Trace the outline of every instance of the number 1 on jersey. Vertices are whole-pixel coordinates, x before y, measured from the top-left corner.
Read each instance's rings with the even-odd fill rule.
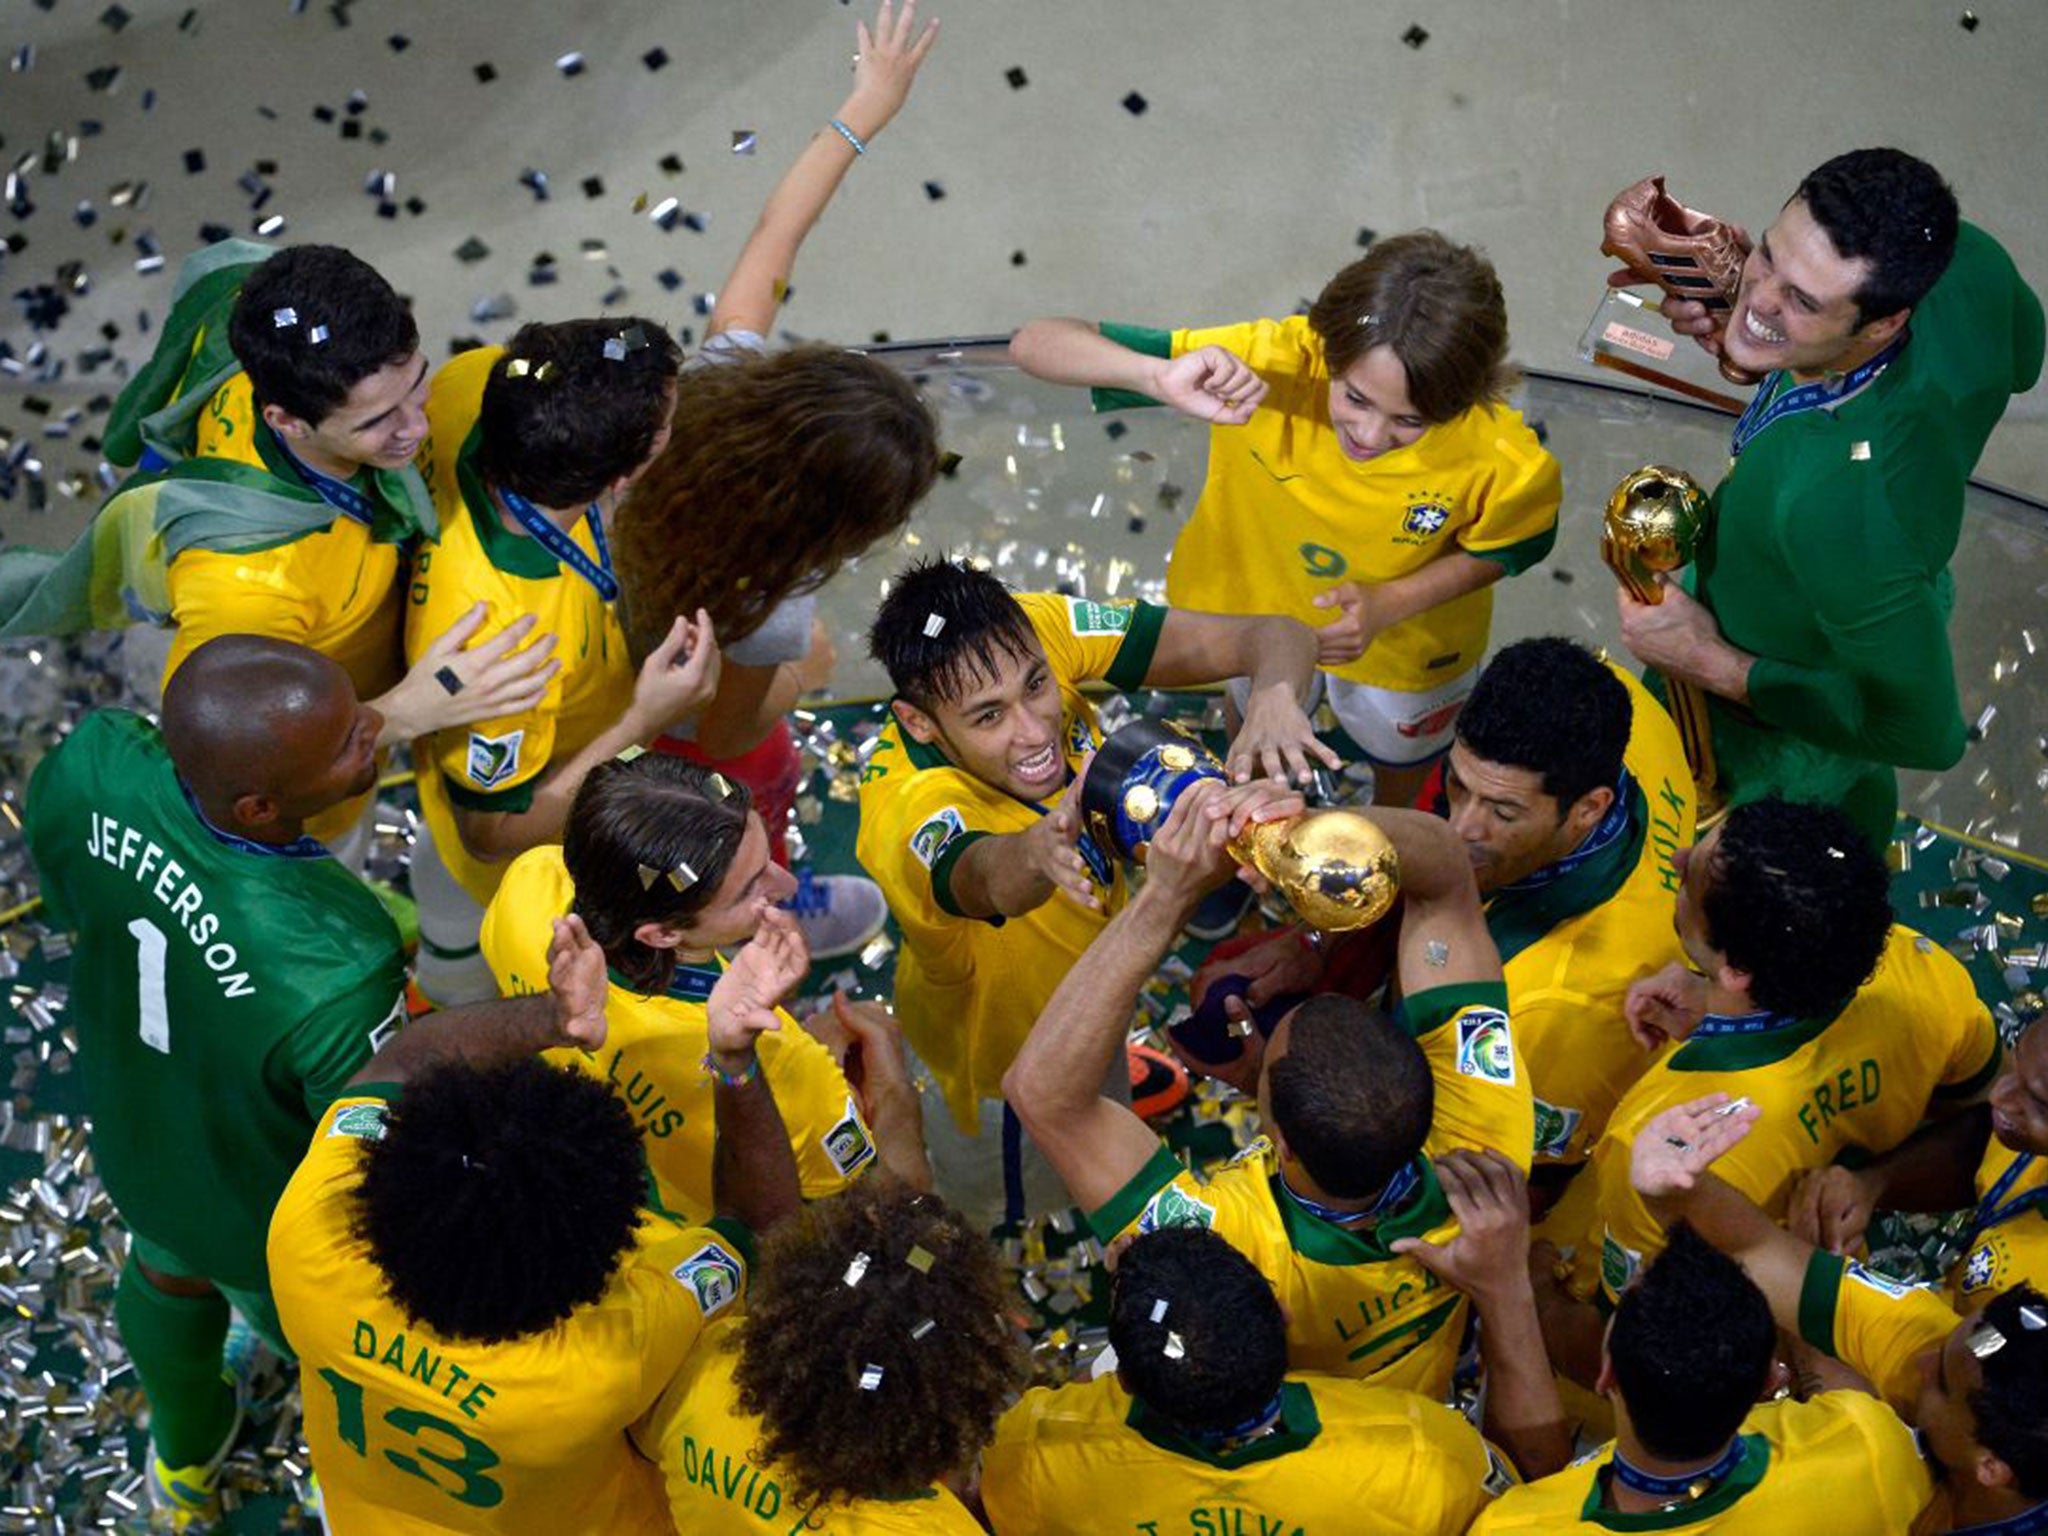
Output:
[[[162,931],[146,918],[135,918],[128,925],[128,930],[138,943],[138,1019],[140,1036],[143,1043],[167,1055],[171,1049],[165,981],[167,941]]]

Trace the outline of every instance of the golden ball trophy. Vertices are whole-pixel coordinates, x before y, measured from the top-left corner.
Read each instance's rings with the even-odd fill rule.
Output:
[[[1632,598],[1646,604],[1662,603],[1664,592],[1660,577],[1691,563],[1711,524],[1711,503],[1708,493],[1687,472],[1653,463],[1628,474],[1617,484],[1606,505],[1601,543],[1602,558]],[[1702,827],[1719,797],[1715,794],[1716,772],[1705,698],[1695,684],[1666,675],[1667,703],[1699,791]]]

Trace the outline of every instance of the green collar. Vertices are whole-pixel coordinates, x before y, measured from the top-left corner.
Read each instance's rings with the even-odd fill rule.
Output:
[[[1804,1019],[1756,1034],[1737,1034],[1689,1039],[1666,1060],[1668,1070],[1691,1072],[1727,1072],[1744,1070],[1779,1062],[1818,1037],[1839,1015],[1839,1011],[1826,1016]]]
[[[1420,1155],[1414,1160],[1421,1180],[1407,1208],[1381,1220],[1372,1230],[1353,1230],[1322,1220],[1304,1211],[1279,1183],[1282,1176],[1277,1169],[1270,1177],[1273,1187],[1269,1191],[1292,1249],[1303,1257],[1324,1265],[1341,1266],[1389,1262],[1401,1256],[1391,1252],[1392,1241],[1407,1237],[1420,1238],[1450,1218],[1450,1208],[1428,1157]]]
[[[481,440],[481,422],[471,430],[458,454],[456,464],[457,483],[478,538],[479,545],[492,566],[506,574],[527,579],[542,580],[560,577],[560,563],[535,539],[505,528],[496,504],[475,463]]]
[[[920,742],[904,729],[900,721],[893,721],[903,744],[906,757],[912,767],[919,771],[955,767],[936,744]]]
[[[1603,904],[1620,890],[1640,861],[1648,826],[1647,801],[1643,790],[1631,775],[1627,832],[1581,864],[1548,884],[1526,891],[1502,890],[1487,902],[1484,919],[1505,963],[1561,923]]]
[[[1171,1454],[1227,1470],[1277,1458],[1305,1448],[1317,1438],[1321,1428],[1319,1414],[1307,1384],[1289,1380],[1281,1388],[1282,1409],[1278,1428],[1272,1433],[1219,1453],[1191,1437],[1141,1400],[1134,1397],[1125,1422],[1148,1442]]]
[[[1746,1454],[1733,1470],[1703,1498],[1667,1510],[1627,1513],[1607,1508],[1604,1502],[1605,1475],[1609,1464],[1605,1459],[1593,1470],[1588,1495],[1579,1515],[1582,1520],[1616,1532],[1652,1531],[1684,1528],[1726,1511],[1758,1485],[1769,1469],[1771,1450],[1769,1442],[1760,1434],[1742,1435]]]

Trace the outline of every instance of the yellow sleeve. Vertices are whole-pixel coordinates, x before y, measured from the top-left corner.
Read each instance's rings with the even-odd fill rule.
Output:
[[[313,610],[286,578],[285,568],[292,546],[288,544],[242,554],[189,548],[172,560],[167,577],[174,634],[164,676],[167,682],[194,649],[214,637],[229,634],[252,634],[305,645],[312,628]]]
[[[1897,1413],[1909,1414],[1914,1411],[1920,1385],[1917,1357],[1942,1344],[1961,1321],[1937,1293],[1894,1280],[1837,1255],[1816,1251],[1810,1258],[1800,1297],[1798,1319],[1800,1335],[1811,1345],[1846,1363],[1871,1382]]]
[[[1284,1261],[1275,1244],[1284,1247],[1284,1235],[1276,1238],[1270,1203],[1259,1198],[1253,1183],[1266,1177],[1265,1155],[1270,1145],[1261,1137],[1207,1180],[1184,1165],[1163,1143],[1123,1189],[1086,1217],[1092,1230],[1105,1244],[1129,1232],[1143,1233],[1175,1226],[1200,1226],[1217,1231],[1277,1285]]]
[[[481,951],[502,993],[507,996],[533,995],[548,989],[547,949],[552,939],[552,920],[569,912],[575,894],[559,844],[549,844],[530,849],[513,859],[484,913],[480,935]]]
[[[1630,1143],[1611,1135],[1602,1142],[1593,1168],[1579,1177],[1597,1177],[1600,1212],[1602,1219],[1599,1276],[1603,1308],[1611,1311],[1646,1259],[1662,1250],[1665,1233],[1629,1180]]]
[[[1479,514],[1459,530],[1458,541],[1464,552],[1504,563],[1512,576],[1543,559],[1554,542],[1562,490],[1560,467],[1516,413],[1504,407],[1473,407],[1473,427],[1482,434],[1484,459],[1493,469],[1475,490]]]
[[[880,748],[870,766],[870,781],[883,780],[862,795],[860,841],[860,860],[880,885],[899,924],[924,932],[943,928],[962,916],[950,893],[951,870],[972,842],[1007,830],[982,824],[982,797],[960,772],[945,770],[919,770],[899,761],[874,772],[873,761],[887,759]]]
[[[783,1027],[763,1040],[762,1062],[796,1157],[802,1196],[808,1200],[821,1199],[842,1191],[877,1162],[874,1141],[845,1076],[829,1051],[788,1014],[777,1010]]]
[[[1979,996],[1966,971],[1958,963],[1951,976],[1949,1016],[1954,1022],[1955,1041],[1935,1091],[1939,1100],[1969,1100],[1988,1088],[2001,1066],[2003,1050],[1995,1020]]]
[[[1155,605],[1134,601],[1102,602],[1047,593],[1032,593],[1019,598],[1061,686],[1071,688],[1100,680],[1126,690],[1143,685],[1167,611]]]
[[[1421,1536],[1455,1536],[1466,1531],[1487,1503],[1519,1482],[1511,1464],[1456,1411],[1435,1401],[1422,1400],[1415,1408],[1415,1441],[1406,1462],[1407,1480],[1399,1506],[1410,1530]]]
[[[1428,1146],[1431,1153],[1461,1148],[1500,1150],[1526,1172],[1533,1160],[1535,1135],[1534,1103],[1527,1071],[1513,1040],[1504,982],[1487,982],[1434,988],[1403,998],[1395,1017],[1419,1043],[1430,1065],[1435,1088],[1435,1103]]]
[[[636,1394],[632,1417],[637,1419],[656,1401],[696,1344],[706,1325],[743,1297],[748,1277],[747,1243],[741,1240],[745,1229],[723,1222],[711,1227],[676,1228],[656,1217],[647,1217],[639,1235],[639,1248],[627,1260],[632,1269],[629,1279],[641,1300],[640,1388]]]

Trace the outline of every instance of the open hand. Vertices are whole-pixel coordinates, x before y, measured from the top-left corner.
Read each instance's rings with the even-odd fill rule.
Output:
[[[1103,911],[1103,897],[1087,864],[1078,851],[1081,822],[1077,779],[1058,805],[1049,808],[1036,824],[1017,835],[1016,851],[1036,874],[1080,905],[1094,911]]]
[[[721,671],[721,655],[707,610],[700,608],[693,623],[677,615],[666,637],[644,661],[635,682],[632,706],[638,739],[647,740],[667,732],[702,709],[716,694]]]
[[[1484,1152],[1453,1151],[1431,1161],[1459,1226],[1458,1234],[1445,1246],[1417,1238],[1396,1239],[1392,1250],[1412,1257],[1429,1272],[1478,1301],[1528,1284],[1529,1206],[1526,1177],[1518,1166],[1501,1152],[1490,1149]]]
[[[609,987],[605,956],[578,915],[555,918],[548,953],[549,988],[561,1042],[589,1053],[603,1045],[607,1032],[605,1008]]]
[[[1733,1100],[1723,1091],[1669,1109],[1652,1118],[1638,1134],[1632,1147],[1630,1171],[1632,1185],[1648,1202],[1693,1190],[1699,1178],[1717,1158],[1744,1138],[1761,1114],[1760,1108],[1746,1100]]]
[[[1312,779],[1311,758],[1334,770],[1342,767],[1342,756],[1316,738],[1313,726],[1291,689],[1283,684],[1264,689],[1248,698],[1241,725],[1228,750],[1226,769],[1235,784],[1246,784],[1256,773],[1281,782],[1307,783]]]
[[[396,687],[372,703],[386,718],[379,746],[427,735],[446,728],[523,713],[539,705],[562,664],[552,657],[556,637],[547,634],[527,645],[538,620],[525,613],[479,645],[467,644],[488,619],[489,605],[479,601],[427,647]]]
[[[855,88],[847,106],[855,117],[865,117],[870,138],[902,108],[920,67],[935,42],[940,23],[932,19],[920,33],[915,27],[916,0],[905,0],[899,11],[892,11],[891,0],[881,0],[872,28],[864,20],[856,23]]]
[[[779,1003],[809,970],[809,953],[795,917],[780,908],[764,908],[755,936],[742,947],[716,982],[707,1000],[707,1031],[711,1055],[720,1068],[736,1076],[753,1056],[759,1034],[780,1029]]]

